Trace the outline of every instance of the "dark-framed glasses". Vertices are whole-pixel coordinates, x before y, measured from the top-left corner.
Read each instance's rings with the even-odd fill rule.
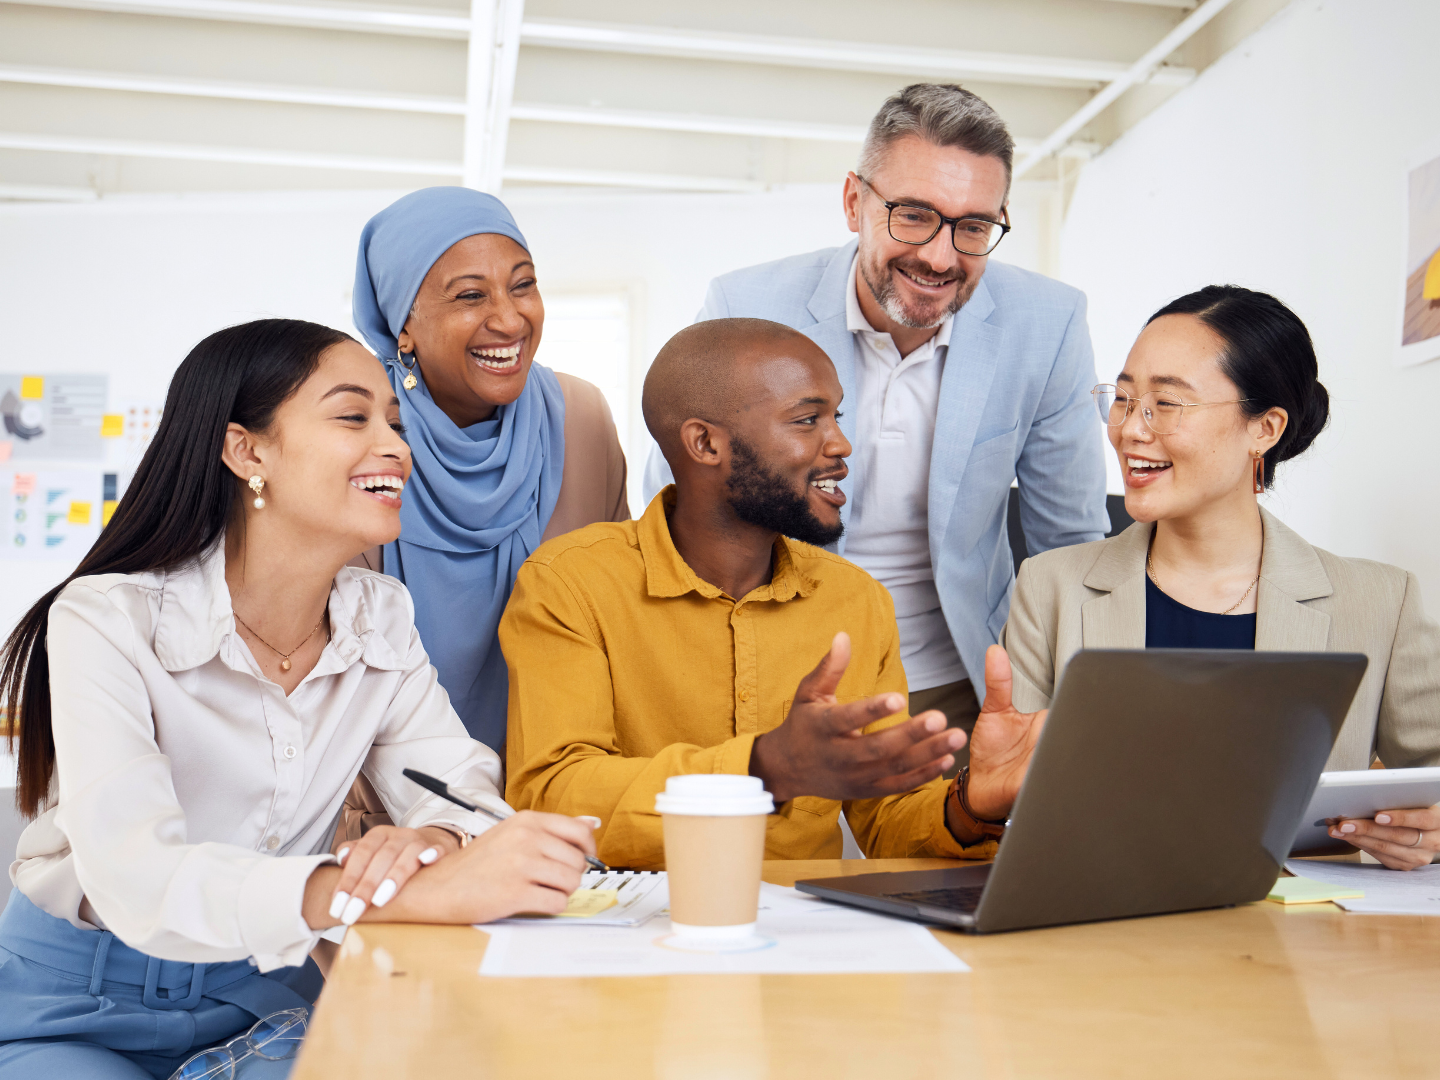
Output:
[[[1201,403],[1186,402],[1171,391],[1151,391],[1141,395],[1132,395],[1114,384],[1099,384],[1090,391],[1103,420],[1109,427],[1121,427],[1137,406],[1142,420],[1150,431],[1156,434],[1173,434],[1178,430],[1187,410],[1212,406],[1244,403],[1252,399],[1238,399],[1223,402]]]
[[[262,1018],[246,1032],[233,1038],[221,1046],[202,1051],[189,1058],[171,1075],[170,1080],[234,1080],[237,1065],[251,1055],[270,1061],[288,1060],[297,1054],[306,1030],[308,1015],[306,1010],[297,1008],[277,1012]]]
[[[887,210],[889,235],[898,242],[916,246],[927,245],[944,226],[951,227],[953,245],[959,253],[976,256],[988,255],[1011,229],[1006,208],[1001,209],[1002,222],[975,215],[950,218],[929,207],[885,200],[869,181],[857,173],[856,178],[875,193]]]

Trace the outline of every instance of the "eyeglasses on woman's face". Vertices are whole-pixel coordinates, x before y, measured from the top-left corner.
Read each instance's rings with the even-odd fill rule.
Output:
[[[996,221],[974,214],[951,219],[928,207],[885,200],[869,181],[857,173],[855,177],[878,197],[888,213],[887,226],[892,239],[908,245],[923,246],[929,243],[944,226],[951,227],[953,247],[962,254],[984,256],[990,254],[1011,228],[1006,208],[1001,210],[1002,221]]]
[[[1229,401],[1204,403],[1187,402],[1171,391],[1152,391],[1136,396],[1114,384],[1099,384],[1090,391],[1103,420],[1110,427],[1122,427],[1137,407],[1142,421],[1151,432],[1157,434],[1172,434],[1178,431],[1187,410],[1247,402],[1252,399],[1237,399]]]
[[[305,1035],[308,1014],[305,1009],[296,1008],[277,1012],[262,1018],[246,1032],[233,1038],[221,1046],[202,1051],[189,1058],[171,1075],[170,1080],[234,1080],[236,1065],[252,1055],[268,1061],[279,1061],[294,1058]]]

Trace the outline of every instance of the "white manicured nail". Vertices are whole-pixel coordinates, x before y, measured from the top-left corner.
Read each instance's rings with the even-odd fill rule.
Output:
[[[342,923],[348,926],[354,924],[364,912],[367,906],[366,902],[358,897],[351,897],[339,917]]]
[[[589,815],[579,815],[577,819],[591,825],[592,829],[598,829],[602,823],[601,819],[597,817]]]
[[[371,903],[376,907],[382,907],[394,896],[398,889],[393,879],[386,878],[373,894]]]
[[[432,864],[438,859],[439,855],[438,849],[431,847],[422,852],[418,857],[418,861],[423,865],[428,865]]]
[[[341,848],[337,855],[337,864],[343,867],[344,863],[350,852],[349,846]]]
[[[344,891],[337,891],[334,895],[328,913],[330,918],[340,918],[342,912],[350,899],[350,894]]]

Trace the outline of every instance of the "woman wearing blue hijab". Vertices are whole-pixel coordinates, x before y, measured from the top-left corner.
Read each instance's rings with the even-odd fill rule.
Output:
[[[403,581],[414,598],[416,627],[444,686],[471,736],[503,754],[509,678],[497,639],[497,626],[521,564],[544,539],[602,520],[628,520],[624,459],[608,409],[597,387],[533,363],[543,330],[544,309],[529,246],[505,205],[492,196],[461,187],[433,187],[410,193],[373,217],[361,232],[354,292],[354,321],[367,342],[387,367],[413,454],[414,470],[401,513],[402,535],[383,549],[383,571]]]

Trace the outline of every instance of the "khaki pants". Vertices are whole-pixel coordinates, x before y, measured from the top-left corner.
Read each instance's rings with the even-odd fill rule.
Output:
[[[933,708],[945,714],[949,727],[963,729],[968,737],[972,734],[981,706],[970,679],[955,682],[912,692],[909,696],[909,710],[912,717]],[[952,779],[969,760],[969,744],[957,752],[955,765],[943,775]]]

